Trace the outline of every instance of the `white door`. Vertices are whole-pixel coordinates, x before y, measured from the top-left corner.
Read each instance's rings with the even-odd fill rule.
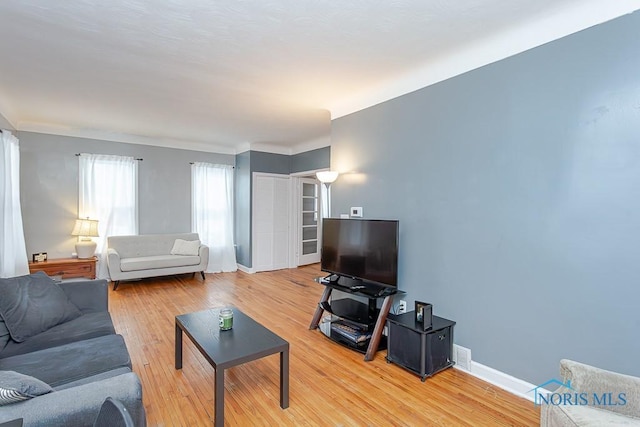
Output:
[[[289,252],[288,244],[289,240],[289,197],[290,180],[288,176],[255,173],[253,179],[253,192],[252,221],[253,225],[252,248],[252,266],[254,271],[266,271],[287,268]]]
[[[315,179],[305,178],[300,178],[300,198],[299,223],[300,227],[298,231],[299,241],[298,254],[299,252],[298,265],[303,265],[320,262],[321,216],[320,182]]]

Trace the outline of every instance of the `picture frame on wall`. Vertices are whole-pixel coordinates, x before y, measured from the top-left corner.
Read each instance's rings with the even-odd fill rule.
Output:
[[[415,301],[415,318],[416,322],[422,326],[424,330],[429,330],[432,326],[432,304],[424,302],[419,301]]]

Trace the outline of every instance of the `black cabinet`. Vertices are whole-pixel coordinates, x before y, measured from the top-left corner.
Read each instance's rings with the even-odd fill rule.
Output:
[[[415,321],[415,312],[411,311],[400,315],[389,314],[387,318],[388,324],[387,351],[388,350],[387,360],[400,366],[420,376],[422,381],[440,371],[453,365],[452,355],[453,351],[453,331],[455,322],[437,316],[433,316],[432,328],[427,331],[423,330],[422,325]]]

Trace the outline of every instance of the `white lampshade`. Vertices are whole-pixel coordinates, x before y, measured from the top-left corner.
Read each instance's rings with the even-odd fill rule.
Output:
[[[83,259],[93,258],[97,245],[97,244],[91,240],[91,237],[98,237],[98,220],[92,220],[88,219],[77,219],[73,228],[72,235],[76,236],[80,236],[80,240],[75,244],[76,251],[78,258]]]
[[[333,183],[338,177],[339,173],[336,171],[323,171],[319,172],[316,172],[316,175],[317,179],[323,183],[328,184]]]
[[[77,219],[73,228],[72,235],[76,236],[97,237],[99,236],[98,231],[98,220],[92,220],[88,219]]]

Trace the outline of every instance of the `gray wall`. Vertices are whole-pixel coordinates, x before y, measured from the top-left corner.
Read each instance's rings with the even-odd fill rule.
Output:
[[[281,174],[290,174],[290,156],[278,154],[256,151],[250,151],[251,161],[250,163],[251,167],[251,172],[259,172]]]
[[[235,182],[235,231],[236,253],[237,262],[248,268],[252,267],[251,217],[252,205],[252,178],[253,172],[271,173],[288,175],[294,173],[326,168],[330,166],[330,146],[291,156],[255,151],[247,151],[236,156]]]
[[[236,155],[236,161],[234,181],[235,189],[234,216],[236,255],[237,263],[249,267],[252,265],[251,254],[251,190],[252,182],[250,165],[251,161],[251,152],[247,151]]]
[[[640,343],[638,339],[640,287],[640,39],[640,13],[635,13],[334,121],[332,125],[332,169],[358,172],[342,175],[332,187],[334,216],[353,206],[363,206],[366,218],[396,218],[401,221],[399,287],[407,292],[410,307],[415,299],[434,303],[435,314],[457,321],[455,342],[472,349],[474,360],[538,385],[557,375],[560,358],[569,358],[632,375],[640,375]]]
[[[296,173],[328,168],[330,164],[331,147],[324,147],[322,148],[292,155],[290,159],[290,173]]]
[[[186,232],[191,231],[191,181],[190,162],[199,161],[234,165],[234,155],[228,155],[113,142],[26,132],[16,132],[20,141],[21,163],[21,201],[26,243],[28,256],[35,252],[48,252],[50,257],[69,257],[73,251],[76,239],[70,235],[78,210],[78,159],[76,153],[110,154],[131,156],[144,159],[139,164],[138,180],[139,200],[139,234]]]

